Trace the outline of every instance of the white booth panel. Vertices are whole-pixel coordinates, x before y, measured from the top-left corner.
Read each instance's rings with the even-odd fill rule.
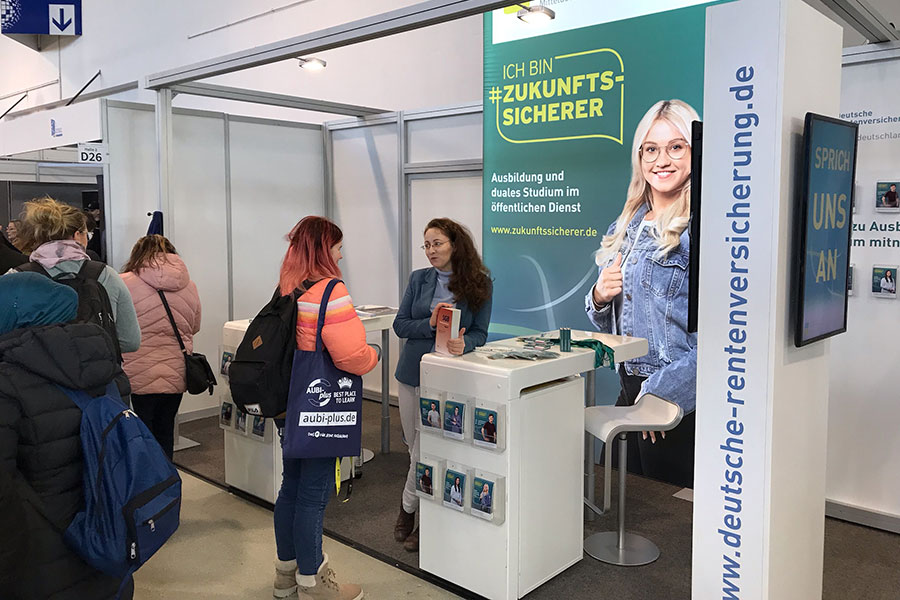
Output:
[[[166,233],[184,260],[199,291],[203,314],[201,331],[194,339],[194,348],[212,359],[210,364],[216,364],[222,328],[229,319],[228,308],[227,238],[226,231],[226,187],[224,119],[176,114],[173,119],[172,213],[169,220],[170,228]],[[185,396],[180,412],[184,413],[208,408],[219,405],[217,397],[207,395]]]
[[[277,283],[281,263],[287,248],[286,236],[297,221],[306,215],[324,215],[324,153],[321,129],[251,122],[232,119],[229,126],[231,193],[234,319],[252,318],[270,299]]]
[[[441,217],[449,218],[468,227],[473,236],[478,252],[482,252],[482,176],[480,172],[476,174],[467,173],[463,176],[411,177],[409,183],[409,198],[411,210],[411,232],[412,266],[413,270],[429,267],[430,264],[421,248],[424,229],[431,219]]]
[[[431,162],[455,160],[478,159],[482,157],[482,143],[483,137],[482,114],[480,111],[476,113],[462,114],[445,117],[409,120],[407,124],[408,142],[408,162]]]
[[[155,138],[155,117],[153,111],[122,107],[108,102],[108,142],[110,157],[108,168],[108,181],[109,197],[105,199],[109,264],[118,271],[125,265],[136,240],[146,234],[149,223],[147,213],[156,210],[158,206],[157,152]]]
[[[398,150],[397,125],[389,124],[332,131],[333,163],[333,217],[344,233],[342,272],[355,304],[377,304],[397,307],[399,303],[399,282],[398,278],[400,237],[399,229]],[[363,378],[366,391],[381,390],[380,369],[376,369]],[[392,335],[390,352],[392,373],[400,352],[397,339]],[[375,333],[368,336],[369,343],[381,344],[381,334]],[[391,393],[396,394],[396,382],[391,377]]]
[[[36,168],[34,163],[29,162],[7,161],[0,161],[0,180],[6,181],[29,182],[36,181]]]
[[[39,167],[37,174],[37,181],[44,183],[71,183],[95,186],[97,182],[96,175],[101,175],[103,171],[102,167],[90,166],[56,166],[54,167]]]

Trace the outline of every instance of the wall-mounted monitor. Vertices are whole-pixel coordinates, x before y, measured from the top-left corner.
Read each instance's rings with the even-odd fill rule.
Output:
[[[793,288],[793,309],[795,346],[803,346],[846,331],[849,264],[852,227],[852,212],[857,151],[857,124],[808,112],[805,121],[801,177],[795,215],[796,231],[795,260],[799,262]]]

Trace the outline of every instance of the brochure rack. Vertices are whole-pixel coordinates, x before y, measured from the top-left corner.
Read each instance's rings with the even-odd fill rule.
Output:
[[[281,484],[282,474],[282,454],[280,441],[274,421],[270,419],[259,419],[241,412],[233,403],[227,381],[228,368],[249,324],[249,319],[224,323],[220,359],[221,387],[224,391],[222,409],[220,413],[220,425],[225,431],[225,484],[274,504]],[[364,306],[369,310],[361,315],[366,330],[387,332],[397,310],[386,307]],[[343,458],[341,464],[342,481],[348,479],[354,471],[353,459]],[[382,440],[384,446],[387,420],[382,421]],[[388,360],[387,355],[383,353],[382,360]],[[364,450],[370,457],[372,452]]]

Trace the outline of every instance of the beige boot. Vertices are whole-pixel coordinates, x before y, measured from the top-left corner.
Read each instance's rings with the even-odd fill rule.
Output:
[[[362,600],[364,593],[359,585],[351,584],[337,584],[335,573],[329,566],[328,554],[323,554],[323,562],[315,576],[307,575],[302,575],[298,572],[296,576],[296,581],[298,585],[298,600]]]
[[[276,572],[273,589],[273,598],[280,600],[296,596],[297,588],[297,582],[296,578],[297,572],[297,565],[296,560],[284,561],[276,559],[275,568]]]

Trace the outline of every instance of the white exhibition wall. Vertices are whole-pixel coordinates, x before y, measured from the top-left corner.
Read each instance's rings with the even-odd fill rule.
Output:
[[[173,119],[172,213],[167,234],[184,259],[199,290],[203,309],[202,329],[195,339],[195,347],[217,365],[223,325],[227,320],[252,317],[268,301],[277,283],[278,269],[286,248],[285,234],[303,215],[324,213],[324,159],[321,127],[238,117],[216,113],[176,110]],[[152,106],[108,101],[109,184],[107,202],[111,264],[119,270],[126,261],[134,241],[146,233],[149,222],[147,213],[158,208],[157,164],[154,114]],[[219,393],[213,396],[186,396],[180,412],[204,414],[219,404]],[[229,249],[234,262],[229,267]]]
[[[469,106],[456,109],[389,114],[366,120],[351,119],[325,123],[331,183],[330,215],[345,233],[342,272],[356,304],[398,305],[409,274],[402,271],[403,256],[411,257],[412,269],[428,266],[421,258],[422,229],[430,218],[445,216],[459,220],[470,229],[481,247],[481,111]],[[380,369],[364,376],[364,388],[372,394],[381,391]],[[399,354],[399,340],[391,333],[390,368],[393,376]],[[403,230],[401,215],[411,223],[409,235]],[[380,333],[371,333],[369,343],[381,343]],[[396,382],[392,376],[390,392],[396,396]],[[468,170],[458,170],[461,161],[469,165]]]
[[[863,522],[900,531],[900,480],[897,476],[897,467],[900,462],[900,439],[895,428],[900,418],[900,394],[897,379],[898,340],[900,336],[900,300],[872,296],[872,265],[900,266],[900,212],[875,212],[877,182],[900,182],[900,51],[884,51],[885,60],[845,65],[843,69],[841,108],[843,118],[860,122],[856,183],[856,208],[853,218],[855,229],[850,261],[854,265],[853,294],[849,299],[848,332],[834,338],[831,343],[830,392],[828,422],[827,497],[840,505],[829,507],[829,513],[857,520],[856,508],[873,514]]]
[[[332,193],[331,216],[344,233],[342,272],[355,305],[372,304],[398,306],[398,287],[399,243],[401,236],[399,230],[398,155],[398,140],[396,123],[339,129],[328,133],[331,137]],[[381,369],[377,368],[363,377],[364,389],[381,391]],[[398,339],[391,333],[390,366],[392,376],[399,356]],[[381,345],[381,333],[373,332],[367,336],[370,343]],[[391,376],[391,393],[396,395],[396,383]]]

